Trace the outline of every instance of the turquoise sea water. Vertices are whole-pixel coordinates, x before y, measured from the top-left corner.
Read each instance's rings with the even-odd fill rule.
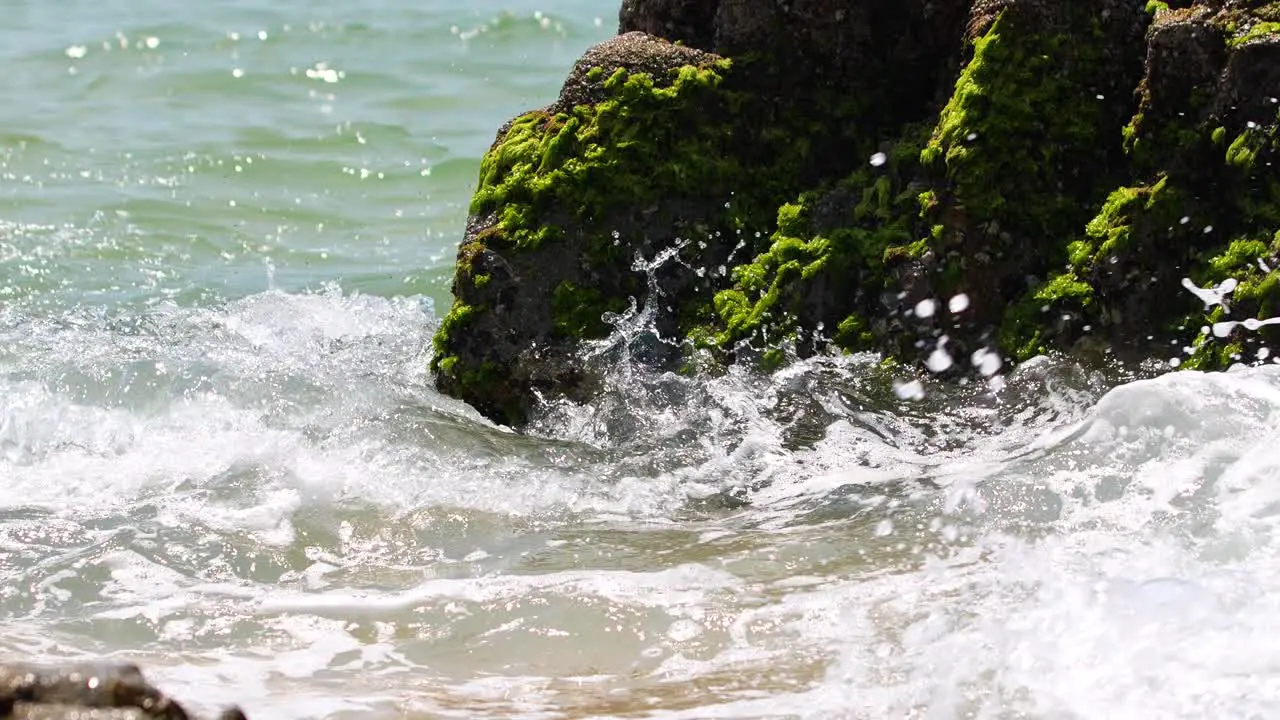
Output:
[[[337,281],[345,288],[383,295],[419,295],[446,302],[452,259],[480,158],[503,119],[551,100],[579,52],[616,29],[616,14],[586,1],[553,4],[480,2],[436,9],[404,2],[228,2],[188,8],[160,2],[60,3],[6,2],[0,45],[5,102],[0,108],[0,294],[15,305],[61,309],[78,304],[137,306],[169,298],[185,305],[243,297],[269,287],[293,292]]]
[[[999,372],[987,386],[894,386],[869,357],[813,357],[767,377],[739,368],[710,379],[661,375],[627,361],[625,339],[645,329],[644,309],[620,322],[604,394],[587,404],[546,407],[529,434],[516,435],[433,390],[427,367],[480,157],[504,119],[551,100],[578,53],[615,30],[617,6],[583,1],[433,3],[230,0],[187,5],[145,0],[0,1],[0,657],[55,661],[100,657],[140,661],[163,687],[203,711],[234,700],[253,718],[1140,718],[1271,717],[1280,699],[1280,512],[1280,367],[1133,381],[1043,358]]]

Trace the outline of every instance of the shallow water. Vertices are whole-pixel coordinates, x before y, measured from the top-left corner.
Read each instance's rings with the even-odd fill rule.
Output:
[[[910,401],[872,358],[812,358],[770,377],[740,369],[694,381],[626,363],[627,343],[643,335],[643,315],[620,318],[618,335],[595,352],[612,367],[608,392],[587,407],[548,407],[527,436],[497,428],[432,389],[426,366],[479,157],[505,117],[550,99],[577,52],[611,32],[614,13],[584,2],[479,4],[441,11],[388,2],[264,4],[243,0],[194,11],[157,3],[10,3],[0,37],[10,103],[0,106],[0,653],[50,660],[104,655],[141,661],[165,688],[205,710],[235,699],[255,718],[924,718],[1269,717],[1280,698],[1280,483],[1280,366],[1137,379],[1040,358],[984,384],[948,388],[925,381],[923,399]]]

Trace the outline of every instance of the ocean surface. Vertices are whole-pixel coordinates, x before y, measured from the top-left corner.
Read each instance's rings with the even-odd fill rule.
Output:
[[[700,380],[657,374],[626,361],[627,339],[644,329],[644,310],[619,320],[607,393],[587,406],[550,406],[525,436],[491,425],[465,405],[434,392],[427,370],[431,335],[448,303],[451,267],[481,155],[504,119],[552,100],[577,54],[616,30],[616,6],[583,0],[417,3],[382,0],[316,1],[0,0],[0,542],[0,657],[56,661],[105,657],[140,661],[162,687],[203,711],[238,701],[254,720],[317,718],[1265,718],[1280,704],[1280,366],[1142,378],[1042,358],[960,388],[890,376],[871,357],[814,357],[768,377],[742,369]]]

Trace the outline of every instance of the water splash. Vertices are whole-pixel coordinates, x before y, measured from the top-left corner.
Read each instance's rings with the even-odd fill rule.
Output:
[[[422,299],[383,300],[330,289],[314,294],[265,293],[205,311],[162,306],[138,315],[81,313],[47,320],[9,311],[1,324],[0,468],[12,490],[0,511],[0,546],[9,559],[0,589],[0,644],[33,657],[120,653],[155,666],[159,681],[214,706],[228,686],[249,709],[279,717],[420,713],[499,717],[777,717],[956,715],[1091,716],[1116,711],[1191,718],[1216,708],[1264,714],[1280,664],[1263,646],[1280,600],[1274,562],[1280,467],[1268,448],[1279,439],[1280,367],[1211,375],[1187,373],[1125,384],[1043,357],[1008,372],[1004,390],[941,384],[909,399],[872,357],[812,357],[770,375],[741,367],[701,379],[660,372],[629,355],[653,342],[643,306],[617,316],[614,344],[595,349],[614,363],[599,401],[551,406],[529,436],[500,432],[460,404],[434,394],[425,368],[434,317]]]
[[[1221,305],[1229,311],[1229,307],[1227,303],[1227,298],[1238,286],[1238,281],[1233,278],[1228,278],[1212,288],[1201,288],[1189,279],[1184,277],[1181,285],[1204,303],[1206,311],[1216,305]]]

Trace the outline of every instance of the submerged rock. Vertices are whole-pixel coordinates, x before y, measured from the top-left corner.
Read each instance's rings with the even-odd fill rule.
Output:
[[[110,663],[51,665],[37,665],[25,663],[0,663],[0,717],[21,720],[142,720],[150,718],[169,720],[186,720],[194,717],[175,701],[147,682],[137,666],[125,663]],[[237,707],[222,711],[217,720],[244,720],[245,716]]]
[[[433,365],[439,388],[505,424],[521,425],[540,396],[584,399],[593,393],[600,371],[585,360],[584,343],[609,335],[615,316],[643,305],[654,323],[644,360],[670,367],[688,367],[695,351],[719,361],[779,362],[786,346],[803,355],[827,349],[874,350],[939,373],[980,372],[1051,351],[1134,359],[1183,357],[1182,367],[1223,368],[1280,339],[1280,327],[1261,322],[1276,314],[1280,240],[1280,181],[1274,161],[1280,90],[1280,2],[1097,0],[1061,3],[1044,0],[702,0],[626,0],[620,14],[621,35],[588,51],[572,71],[556,103],[508,122],[485,158],[454,280],[455,304],[436,335]]]

